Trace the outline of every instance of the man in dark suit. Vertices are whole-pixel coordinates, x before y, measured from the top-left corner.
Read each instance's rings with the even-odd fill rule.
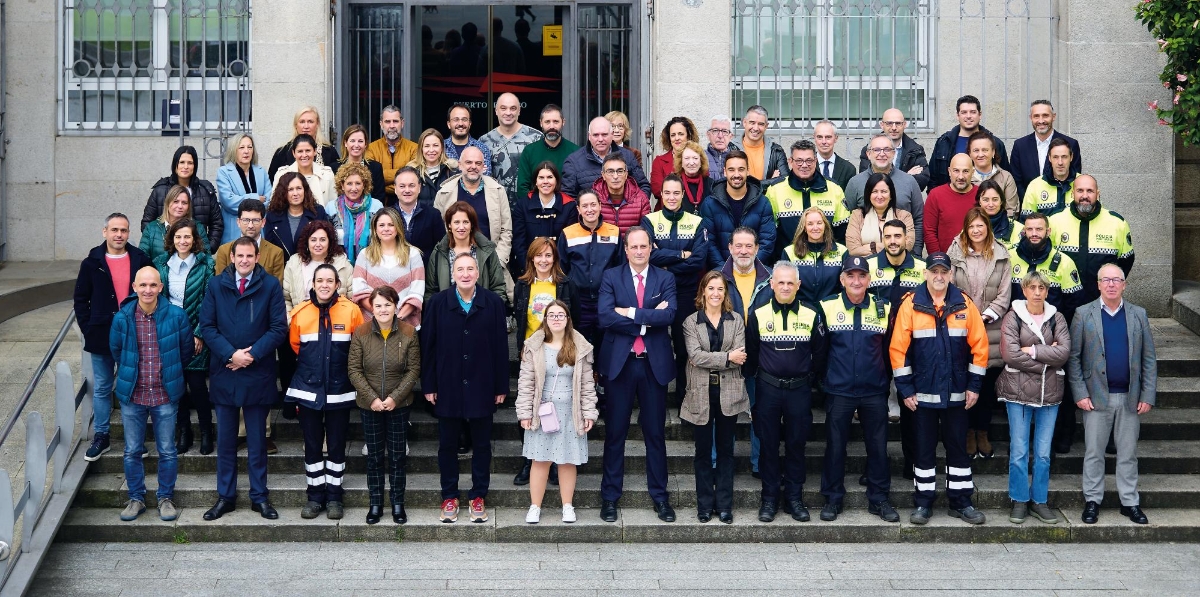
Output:
[[[1051,101],[1039,99],[1032,102],[1030,109],[1030,118],[1034,132],[1018,139],[1013,144],[1010,163],[1010,171],[1017,185],[1019,196],[1023,197],[1030,182],[1043,174],[1047,163],[1049,146],[1052,139],[1061,138],[1066,140],[1073,156],[1071,171],[1077,173],[1082,172],[1080,148],[1076,140],[1057,131],[1053,127],[1056,116]]]
[[[915,178],[922,191],[927,190],[929,179],[928,165],[924,147],[918,143],[904,132],[907,126],[907,121],[902,111],[896,108],[891,108],[884,112],[880,122],[882,132],[891,140],[896,150],[893,156],[893,166],[898,169],[907,173]],[[869,172],[871,167],[871,161],[867,154],[869,142],[860,153],[859,172]]]
[[[675,522],[675,513],[668,500],[665,444],[666,388],[675,375],[674,358],[668,332],[676,312],[676,291],[674,277],[662,269],[649,266],[651,245],[649,232],[639,226],[632,226],[626,234],[625,248],[628,265],[611,268],[604,272],[598,299],[599,325],[606,331],[600,352],[599,370],[606,379],[606,434],[604,447],[601,518],[609,523],[617,520],[617,503],[622,493],[626,439],[635,395],[641,404],[639,422],[643,432],[646,451],[647,485],[658,517],[665,522]]]
[[[838,137],[835,124],[828,120],[820,120],[814,128],[814,143],[817,149],[817,166],[823,177],[834,182],[844,190],[848,182],[857,172],[853,164],[836,154],[834,150]]]

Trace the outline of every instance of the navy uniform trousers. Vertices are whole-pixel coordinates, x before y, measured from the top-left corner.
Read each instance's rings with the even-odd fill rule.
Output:
[[[972,505],[971,498],[974,490],[971,467],[971,460],[966,451],[966,434],[968,426],[968,415],[964,403],[944,409],[918,406],[914,414],[916,437],[916,458],[913,471],[915,478],[914,506],[931,508],[936,498],[936,449],[940,432],[946,454],[947,474],[947,496],[950,508],[959,509]]]
[[[781,389],[759,378],[756,385],[757,395],[752,411],[754,428],[760,439],[759,470],[762,483],[762,500],[777,501],[782,474],[784,486],[784,500],[788,502],[801,500],[804,481],[806,477],[805,446],[813,421],[811,402],[811,391],[807,383],[795,389]],[[782,438],[787,455],[781,459],[779,445]]]
[[[668,501],[668,495],[666,487],[668,478],[665,446],[666,388],[655,381],[649,358],[629,354],[620,374],[607,382],[607,398],[605,408],[606,427],[603,462],[604,471],[601,488],[601,499],[616,502],[622,495],[625,458],[625,444],[636,397],[640,406],[639,423],[643,433],[646,450],[647,483],[650,496],[654,502]]]

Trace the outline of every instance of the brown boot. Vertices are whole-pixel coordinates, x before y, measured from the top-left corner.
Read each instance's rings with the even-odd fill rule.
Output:
[[[968,428],[966,436],[966,451],[969,458],[975,458],[977,454],[977,450],[976,431]]]
[[[988,432],[985,430],[978,430],[975,432],[977,436],[976,443],[979,457],[986,459],[991,459],[994,455],[994,448],[990,443],[988,437]]]

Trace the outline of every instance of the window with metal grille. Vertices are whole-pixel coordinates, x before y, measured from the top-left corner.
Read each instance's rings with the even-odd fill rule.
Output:
[[[772,120],[783,129],[806,129],[825,117],[848,129],[877,129],[879,116],[888,108],[899,107],[914,126],[923,126],[930,107],[932,0],[733,0],[732,39],[732,103],[735,114],[744,114],[749,107],[757,104],[766,107]]]
[[[136,131],[151,132],[177,130],[204,132],[243,128],[250,121],[251,93],[249,73],[250,0],[62,0],[63,36],[60,128],[64,131]]]

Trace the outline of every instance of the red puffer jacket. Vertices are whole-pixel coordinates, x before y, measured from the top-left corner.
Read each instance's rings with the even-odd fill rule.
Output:
[[[620,203],[614,204],[610,199],[610,194],[605,182],[602,178],[594,183],[592,188],[599,196],[603,221],[614,224],[618,227],[622,236],[633,226],[639,224],[641,218],[649,214],[651,210],[650,200],[637,184],[631,178],[626,180],[623,199]]]

